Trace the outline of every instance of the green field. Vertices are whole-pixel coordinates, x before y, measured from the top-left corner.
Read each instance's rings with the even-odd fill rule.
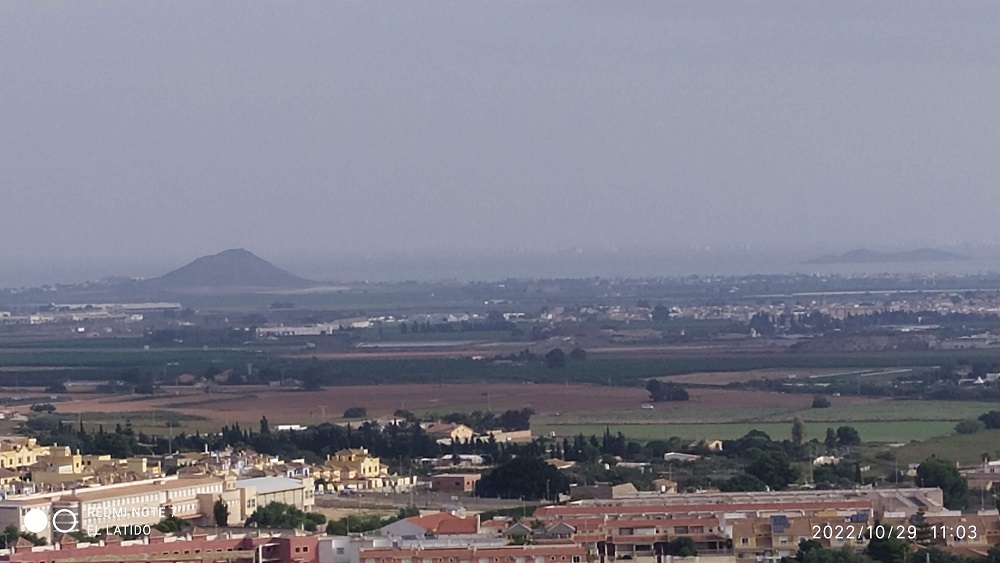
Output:
[[[739,438],[752,430],[760,430],[777,440],[790,438],[791,423],[749,423],[734,422],[728,423],[693,424],[652,424],[640,425],[620,424],[598,425],[553,425],[545,423],[533,424],[532,429],[540,435],[549,435],[550,430],[556,432],[557,436],[572,436],[581,433],[585,435],[602,435],[607,427],[614,433],[620,431],[630,438],[641,442],[677,436],[693,440],[702,438],[731,439]],[[864,441],[885,443],[921,440],[947,435],[953,432],[954,423],[947,421],[918,421],[857,422],[845,421],[833,426],[847,425],[855,427]],[[830,424],[816,423],[806,423],[806,440],[816,438],[822,440]]]
[[[925,442],[908,444],[895,450],[899,463],[919,463],[931,455],[965,464],[974,464],[982,461],[982,453],[989,453],[992,459],[1000,458],[1000,430],[985,430],[974,434],[960,435],[954,435],[934,438]]]
[[[744,423],[789,423],[797,416],[805,421],[818,423],[852,421],[884,422],[911,421],[958,421],[977,417],[986,411],[1000,409],[1000,402],[898,400],[884,399],[861,404],[835,406],[822,409],[768,406],[758,407],[705,407],[699,404],[687,403],[658,403],[655,410],[632,410],[621,412],[607,412],[568,413],[557,417],[541,417],[551,424],[613,424],[640,425],[680,423],[695,424]]]
[[[710,437],[724,439],[737,438],[754,429],[764,431],[776,439],[790,438],[791,421],[798,416],[804,420],[808,438],[824,438],[826,428],[847,425],[855,427],[866,442],[907,442],[951,435],[957,422],[1000,407],[997,403],[945,401],[899,401],[885,400],[863,404],[842,406],[825,409],[768,407],[718,408],[682,405],[652,410],[639,410],[620,413],[575,413],[556,416],[538,416],[533,419],[533,429],[537,428],[539,436],[555,432],[557,436],[600,434],[607,428],[641,441],[677,436],[692,439]]]
[[[206,349],[194,348],[153,348],[147,351],[136,347],[106,348],[93,347],[87,348],[0,349],[0,367],[108,367],[161,366],[170,362],[235,362],[256,357],[250,350],[213,348]]]
[[[81,423],[87,431],[96,431],[102,427],[107,431],[113,430],[116,425],[130,423],[135,431],[158,436],[176,435],[181,432],[192,433],[196,431],[207,432],[218,432],[221,426],[219,422],[209,421],[200,417],[166,410],[141,411],[106,413],[95,412],[79,413],[55,413],[65,424],[74,425]]]

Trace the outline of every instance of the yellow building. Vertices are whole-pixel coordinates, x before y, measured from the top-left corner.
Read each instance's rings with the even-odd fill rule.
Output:
[[[347,488],[356,489],[378,489],[385,486],[385,479],[388,475],[388,467],[381,463],[380,458],[371,455],[366,448],[340,450],[328,458],[324,464],[317,470],[313,470],[313,474],[323,478],[327,485],[336,490]]]
[[[35,438],[18,438],[11,438],[0,441],[0,468],[4,468],[13,470],[25,468],[37,463],[39,455],[47,455],[50,451],[50,446],[39,446]]]
[[[31,466],[31,481],[43,487],[54,488],[63,485],[97,482],[106,484],[151,478],[161,476],[159,463],[150,463],[144,458],[113,459],[110,455],[82,455],[78,453],[72,453],[69,447],[52,447],[48,455],[38,456],[37,463]]]
[[[358,449],[349,449],[341,450],[335,453],[332,460],[335,465],[354,473],[359,478],[373,478],[386,475],[388,472],[386,467],[382,465],[379,458],[370,455],[367,449],[362,448]]]
[[[20,476],[18,472],[4,468],[0,468],[0,487],[6,487],[20,480]]]
[[[434,438],[440,443],[451,443],[452,441],[461,442],[471,441],[476,434],[473,429],[463,424],[445,423],[432,423],[425,426],[424,429],[428,435]]]

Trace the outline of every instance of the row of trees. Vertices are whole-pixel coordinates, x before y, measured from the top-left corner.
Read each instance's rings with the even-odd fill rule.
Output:
[[[55,415],[37,415],[28,420],[27,430],[43,444],[60,443],[85,454],[106,453],[118,459],[140,454],[164,454],[174,451],[201,451],[205,449],[248,448],[263,453],[291,459],[303,458],[316,463],[339,450],[350,448],[365,448],[384,459],[406,464],[411,460],[424,457],[436,457],[452,453],[477,453],[492,460],[505,461],[517,455],[546,456],[546,445],[537,440],[529,443],[498,443],[494,439],[442,445],[424,431],[415,416],[400,424],[381,426],[366,422],[357,426],[326,423],[311,426],[301,431],[273,432],[266,418],[262,418],[258,429],[249,429],[237,424],[223,426],[218,434],[180,433],[172,438],[136,432],[129,423],[118,425],[110,433],[101,426],[95,431],[88,431],[81,425],[68,425]],[[530,409],[506,411],[496,418],[497,424],[510,429],[521,429],[529,423]]]
[[[413,516],[419,515],[419,510],[415,507],[401,508],[395,515],[384,518],[374,515],[350,515],[340,519],[328,521],[323,514],[305,512],[291,505],[279,502],[272,502],[258,509],[244,522],[244,527],[275,529],[302,529],[306,531],[315,532],[325,524],[325,532],[330,535],[344,535],[375,530],[398,520]],[[217,512],[216,523],[221,526],[227,525],[221,521]],[[221,501],[215,504],[218,511]],[[227,509],[224,517],[229,518]]]
[[[530,421],[535,412],[532,408],[523,408],[521,409],[510,409],[498,414],[492,412],[476,411],[469,413],[451,413],[440,418],[446,422],[466,425],[478,433],[485,433],[490,430],[497,429],[508,431],[530,430]],[[397,415],[412,416],[411,412],[397,411]]]

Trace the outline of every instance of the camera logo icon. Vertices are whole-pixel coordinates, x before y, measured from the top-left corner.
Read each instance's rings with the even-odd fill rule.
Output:
[[[38,534],[43,532],[51,525],[53,531],[61,533],[69,533],[77,530],[79,522],[77,515],[73,511],[63,508],[54,512],[51,517],[51,522],[47,513],[40,509],[35,508],[30,510],[24,515],[23,522],[23,526],[26,531],[31,533]]]

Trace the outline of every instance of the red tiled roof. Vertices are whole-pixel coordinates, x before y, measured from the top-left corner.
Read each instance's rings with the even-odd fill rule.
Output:
[[[598,517],[606,515],[653,514],[678,514],[702,512],[710,513],[748,511],[805,510],[872,509],[872,502],[865,500],[845,501],[756,503],[725,503],[674,505],[587,505],[547,506],[536,509],[534,516],[539,517],[563,516]]]
[[[421,558],[425,560],[434,558],[489,557],[501,558],[514,557],[519,555],[528,556],[562,556],[581,555],[584,550],[581,546],[566,544],[556,545],[510,546],[482,548],[457,547],[449,548],[433,548],[425,549],[417,548],[397,549],[391,548],[361,549],[361,559],[385,559]]]
[[[406,520],[434,534],[473,534],[478,532],[477,519],[473,516],[462,518],[446,512],[440,512],[424,516],[418,516],[407,518]]]

